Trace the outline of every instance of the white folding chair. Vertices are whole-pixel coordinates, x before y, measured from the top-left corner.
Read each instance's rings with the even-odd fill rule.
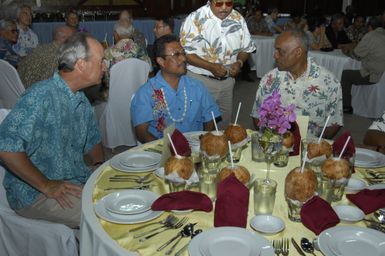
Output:
[[[149,64],[141,60],[135,58],[131,58],[119,62],[113,65],[110,71],[109,96],[105,109],[100,118],[99,123],[102,135],[102,141],[104,146],[112,149],[118,146],[135,146],[137,142],[134,130],[132,126],[130,112],[130,106],[133,95],[141,85],[142,85],[147,81],[150,68]]]
[[[6,192],[3,183],[4,176],[6,171],[0,162],[0,255],[7,256],[19,255],[32,256],[40,255],[41,256],[77,256],[78,254],[77,244],[73,230],[64,225],[41,220],[29,219],[20,216],[11,209],[6,197]],[[0,109],[0,124],[5,117],[5,116],[9,111],[4,109]]]
[[[12,109],[20,95],[24,92],[25,89],[23,85],[15,68],[6,61],[0,59],[0,108]]]
[[[360,116],[371,118],[377,118],[381,117],[385,109],[385,99],[384,101],[385,93],[385,71],[378,83],[371,85],[353,85],[351,91],[352,101],[353,113]]]

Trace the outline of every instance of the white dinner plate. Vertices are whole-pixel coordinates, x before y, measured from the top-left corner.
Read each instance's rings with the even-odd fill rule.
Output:
[[[152,204],[159,196],[159,195],[151,191],[141,190],[125,190],[117,192],[109,194],[105,198],[105,206],[108,211],[118,214],[137,214],[142,213],[149,210]]]
[[[367,187],[367,188],[371,190],[380,189],[385,189],[385,183],[377,183],[379,184],[374,184]]]
[[[111,167],[117,170],[124,172],[139,172],[152,171],[160,167],[161,155],[157,153],[153,152],[135,152],[125,151],[111,158],[110,163]],[[137,166],[129,166],[122,163],[127,162],[127,158],[136,163],[138,163]],[[151,157],[154,160],[150,160]],[[150,163],[152,165],[146,165]]]
[[[106,209],[105,204],[105,197],[102,198],[102,199],[98,201],[94,204],[94,208],[96,215],[102,219],[113,223],[124,224],[133,224],[145,222],[149,221],[156,218],[160,216],[165,211],[152,211],[151,209],[142,213],[136,214],[127,215],[117,214],[111,212]]]
[[[364,212],[360,209],[357,207],[349,205],[334,205],[333,208],[340,220],[346,221],[349,222],[356,222],[362,220],[365,216]]]
[[[385,256],[385,234],[375,230],[367,228],[350,226],[337,226],[325,230],[319,235],[318,239],[318,243],[321,251],[324,255],[333,256],[361,256],[365,255],[376,256]]]
[[[242,228],[234,227],[217,227],[204,232],[192,239],[188,247],[189,256],[232,256],[236,255],[249,256],[273,256],[274,252],[271,243],[262,236]]]
[[[257,231],[267,234],[273,234],[277,233],[281,231],[285,228],[285,225],[282,219],[278,217],[270,215],[255,215],[250,221],[250,226]]]
[[[385,166],[385,155],[378,152],[367,149],[361,148],[356,148],[355,162],[355,166],[359,167],[376,168]]]

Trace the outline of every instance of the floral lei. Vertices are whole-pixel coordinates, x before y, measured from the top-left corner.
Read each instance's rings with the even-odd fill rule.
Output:
[[[163,131],[166,127],[166,112],[165,114],[166,105],[164,100],[163,93],[161,89],[156,89],[154,88],[152,96],[153,102],[154,100],[153,112],[154,118],[156,122],[156,130],[160,133],[158,134],[163,135]]]

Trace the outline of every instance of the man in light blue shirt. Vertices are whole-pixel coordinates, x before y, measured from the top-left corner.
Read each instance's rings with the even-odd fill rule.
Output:
[[[206,88],[200,81],[185,75],[186,73],[186,55],[178,39],[172,35],[167,35],[161,37],[154,42],[154,50],[156,61],[160,67],[160,71],[137,91],[131,103],[131,116],[137,137],[142,143],[154,140],[163,137],[163,130],[174,122],[177,129],[183,132],[204,130],[209,131],[214,129],[214,124],[212,118],[211,111],[217,119],[221,114],[218,107]]]
[[[103,162],[103,155],[100,136],[92,108],[84,94],[78,90],[99,83],[105,70],[103,62],[103,48],[97,40],[83,33],[78,33],[63,44],[59,50],[59,70],[52,78],[39,82],[27,90],[0,126],[0,158],[6,166],[7,172],[3,183],[7,193],[7,198],[10,205],[18,214],[28,218],[43,219],[64,224],[72,228],[79,226],[80,221],[82,185],[86,182],[91,172],[82,159],[85,154],[89,155],[94,164]]]

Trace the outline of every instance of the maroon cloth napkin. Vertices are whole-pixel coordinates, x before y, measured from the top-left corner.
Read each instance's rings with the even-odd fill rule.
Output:
[[[294,156],[299,155],[300,151],[300,148],[301,136],[299,127],[296,121],[291,124],[291,129],[289,130],[293,133],[295,140],[293,148],[293,151],[289,153],[289,156]]]
[[[247,219],[249,199],[249,189],[236,178],[234,174],[230,174],[226,179],[219,183],[217,190],[217,197],[215,205],[214,222],[214,227],[227,226],[246,227],[247,223]]]
[[[154,202],[151,207],[152,210],[160,211],[161,210],[186,210],[190,209],[199,210],[210,212],[213,207],[211,199],[206,195],[202,193],[190,191],[179,191],[181,192],[176,192],[165,194],[160,197],[156,200]]]
[[[365,189],[355,194],[347,194],[346,197],[366,214],[368,214],[385,207],[385,189],[377,189],[373,190]]]
[[[342,157],[343,158],[349,161],[350,158],[355,154],[356,150],[355,151],[355,146],[352,135],[351,134],[349,131],[346,131],[337,138],[335,140],[332,147],[333,147],[333,155],[338,157],[341,152],[346,141],[349,136],[351,137],[343,154]],[[354,165],[351,172],[353,173],[355,172]]]
[[[176,128],[171,136],[172,141],[175,147],[175,148],[179,155],[188,157],[191,156],[191,149],[189,144],[185,136],[177,129]],[[175,153],[170,143],[170,148],[172,156],[173,155],[175,155]]]
[[[315,196],[303,205],[300,212],[301,220],[304,226],[305,226],[312,231],[317,235],[321,233],[325,229],[332,227],[336,225],[340,222],[339,218],[328,202],[317,196]]]

